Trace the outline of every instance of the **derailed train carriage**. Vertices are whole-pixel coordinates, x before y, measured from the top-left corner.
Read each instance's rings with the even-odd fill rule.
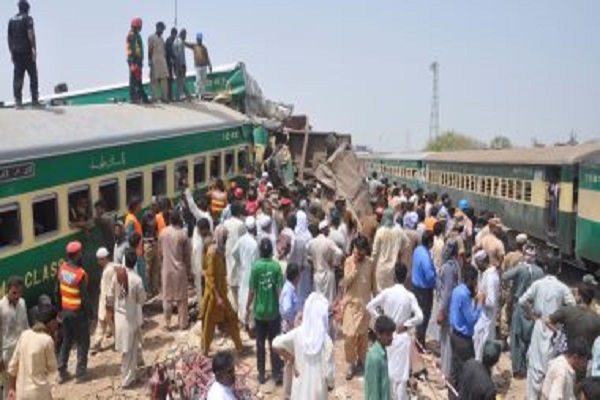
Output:
[[[367,155],[363,157],[368,171],[376,171],[391,180],[441,193],[446,192],[454,199],[467,198],[476,210],[490,210],[501,215],[504,223],[512,229],[523,232],[558,249],[562,255],[575,261],[580,267],[596,271],[600,265],[600,246],[595,245],[600,229],[600,142],[583,145],[525,149],[487,150],[410,154]],[[402,168],[408,164],[415,169]]]
[[[148,207],[153,196],[177,197],[187,187],[201,191],[215,178],[243,181],[246,176],[246,169],[251,161],[252,123],[246,116],[225,106],[208,103],[191,102],[175,105],[140,106],[125,104],[86,105],[74,107],[53,107],[35,110],[0,109],[0,124],[5,141],[0,150],[0,296],[4,292],[6,279],[12,275],[23,276],[25,283],[25,296],[29,304],[34,304],[35,295],[51,290],[56,272],[64,256],[66,242],[79,239],[84,242],[84,266],[92,278],[98,274],[95,258],[95,246],[85,244],[93,243],[99,232],[97,227],[86,233],[74,227],[75,209],[83,203],[88,212],[86,218],[92,220],[92,204],[101,199],[115,218],[121,218],[126,212],[128,203],[134,196],[140,198],[144,207]]]

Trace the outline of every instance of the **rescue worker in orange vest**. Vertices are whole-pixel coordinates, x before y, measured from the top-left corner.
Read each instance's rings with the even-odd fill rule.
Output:
[[[63,339],[58,357],[59,383],[64,383],[70,377],[67,371],[69,354],[74,342],[77,346],[76,382],[86,381],[87,375],[87,369],[88,353],[90,345],[90,336],[89,317],[91,313],[91,303],[89,299],[87,287],[87,275],[82,266],[82,244],[76,240],[66,246],[67,259],[59,268],[57,275],[57,303],[62,316],[62,329]]]
[[[210,199],[210,207],[213,220],[218,221],[220,218],[221,214],[227,205],[227,194],[225,191],[224,183],[221,179],[217,179],[211,192]]]
[[[131,246],[133,233],[138,234],[139,240],[134,240],[138,243],[133,247],[136,251],[137,257],[136,271],[142,280],[146,291],[149,289],[147,279],[145,264],[143,245],[142,238],[144,237],[143,232],[142,225],[139,221],[137,215],[139,215],[141,211],[141,200],[137,197],[133,197],[129,203],[128,207],[128,211],[126,215],[124,224],[125,228],[126,236]]]
[[[142,80],[142,74],[144,51],[142,38],[140,34],[143,23],[141,18],[134,18],[131,22],[131,28],[126,39],[126,49],[127,61],[129,68],[129,84],[130,98],[131,102],[136,104],[141,102],[148,103],[148,98],[143,87]]]

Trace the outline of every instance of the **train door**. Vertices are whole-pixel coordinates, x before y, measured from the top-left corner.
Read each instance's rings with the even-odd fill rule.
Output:
[[[548,166],[545,170],[546,196],[546,214],[545,219],[546,231],[550,237],[555,237],[558,229],[559,214],[560,204],[559,206],[560,196],[560,192],[561,170],[560,166]]]

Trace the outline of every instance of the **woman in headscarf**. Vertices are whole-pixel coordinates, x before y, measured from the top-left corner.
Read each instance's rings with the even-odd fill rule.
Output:
[[[388,207],[383,213],[380,227],[377,229],[373,243],[372,257],[375,264],[377,292],[379,292],[395,284],[394,269],[397,260],[400,255],[401,251],[406,245],[408,241],[406,234],[399,227],[395,226],[394,219],[394,211]]]
[[[297,290],[297,294],[300,308],[302,308],[305,301],[308,296],[313,290],[313,283],[312,270],[307,260],[307,255],[306,248],[307,244],[312,238],[312,236],[308,229],[308,218],[304,210],[298,210],[296,213],[296,225],[294,231],[294,241],[289,256],[289,262],[298,266],[300,271],[300,279]]]
[[[329,305],[327,300],[322,294],[312,293],[306,301],[301,325],[285,334],[276,337],[273,343],[273,349],[289,362],[293,364],[295,372],[292,385],[291,400],[327,400],[328,389],[334,387],[334,366],[333,343],[328,334],[329,327],[328,318]]]
[[[458,245],[457,241],[453,239],[449,239],[446,243],[442,252],[442,259],[443,261],[437,283],[437,301],[439,310],[437,316],[437,322],[440,327],[439,331],[440,343],[440,362],[442,372],[446,378],[450,378],[451,360],[450,331],[449,318],[449,309],[450,301],[453,289],[458,285],[460,266],[458,260]]]

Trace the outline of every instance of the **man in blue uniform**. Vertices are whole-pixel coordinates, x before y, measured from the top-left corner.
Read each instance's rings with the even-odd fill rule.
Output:
[[[26,0],[20,0],[18,4],[19,13],[10,19],[8,26],[8,43],[14,68],[13,87],[15,104],[18,108],[22,107],[22,90],[24,82],[25,72],[29,75],[32,101],[32,105],[39,105],[38,82],[38,77],[36,61],[36,40],[34,30],[34,23],[33,18],[29,15],[30,5]]]

